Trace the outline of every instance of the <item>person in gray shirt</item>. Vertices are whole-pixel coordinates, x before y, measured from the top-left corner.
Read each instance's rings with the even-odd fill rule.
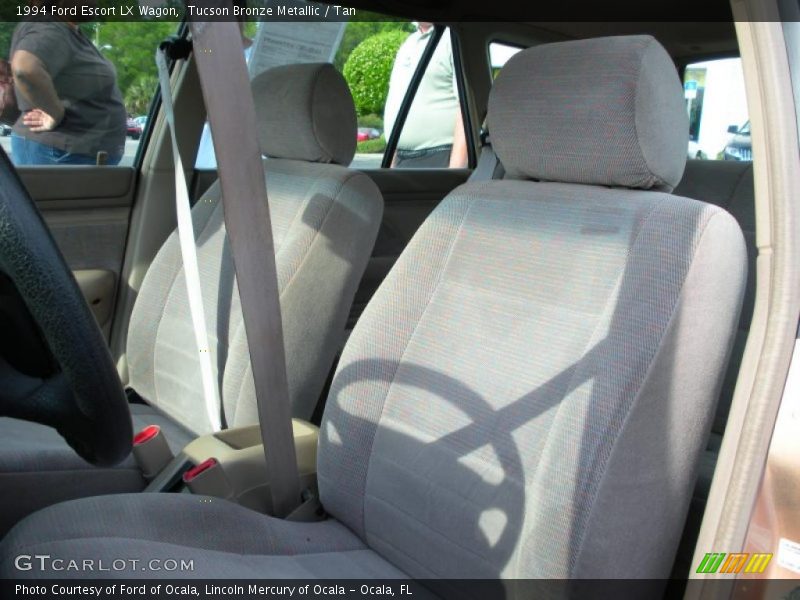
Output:
[[[114,67],[83,34],[74,21],[41,21],[21,22],[15,30],[11,45],[11,65],[18,105],[22,113],[12,129],[12,160],[18,165],[43,164],[96,164],[99,152],[107,155],[105,164],[118,164],[124,152],[127,114],[117,82]]]

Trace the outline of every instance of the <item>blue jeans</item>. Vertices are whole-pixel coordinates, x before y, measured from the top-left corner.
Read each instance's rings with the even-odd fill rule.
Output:
[[[60,149],[46,145],[12,133],[11,138],[12,161],[16,166],[31,165],[96,165],[96,157],[82,154],[70,153]],[[108,156],[107,165],[116,165],[121,161],[121,156]]]

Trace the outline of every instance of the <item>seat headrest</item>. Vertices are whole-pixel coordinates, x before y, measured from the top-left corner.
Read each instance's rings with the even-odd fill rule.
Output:
[[[251,83],[258,118],[259,140],[263,154],[269,157],[324,163],[335,163],[346,166],[350,164],[355,154],[357,139],[357,122],[353,98],[343,76],[329,63],[287,65],[270,69],[256,76]]]
[[[685,165],[688,140],[688,120],[682,88],[675,66],[666,51],[653,37],[644,35],[600,38],[540,45],[518,53],[502,69],[491,92],[487,119],[494,149],[510,177],[609,186],[670,191],[680,182]]]

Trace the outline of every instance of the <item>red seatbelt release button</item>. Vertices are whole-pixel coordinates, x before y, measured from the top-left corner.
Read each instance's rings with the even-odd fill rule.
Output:
[[[146,443],[154,438],[160,434],[160,427],[156,425],[149,425],[136,434],[133,439],[133,445],[138,446]]]
[[[191,468],[184,473],[182,479],[184,483],[192,493],[200,495],[212,496],[220,498],[229,498],[233,497],[234,493],[233,489],[224,471],[223,465],[215,458],[209,458]]]
[[[152,480],[173,458],[173,454],[159,426],[155,425],[149,425],[137,433],[133,439],[133,455],[146,480]]]
[[[183,478],[184,483],[189,484],[203,473],[215,467],[220,463],[214,458],[210,458],[191,468],[184,473]]]

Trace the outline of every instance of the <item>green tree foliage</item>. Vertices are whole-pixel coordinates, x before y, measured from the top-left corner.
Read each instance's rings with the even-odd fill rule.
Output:
[[[156,49],[161,41],[176,31],[176,24],[170,22],[145,21],[141,22],[104,22],[96,25],[94,41],[103,54],[109,58],[116,68],[118,84],[123,96],[129,114],[141,114],[146,111],[157,86],[157,75],[155,63],[155,55]]]
[[[386,140],[382,134],[379,138],[358,142],[357,147],[357,153],[362,154],[384,154],[386,147]]]
[[[126,108],[129,114],[134,115],[141,115],[147,113],[155,91],[157,82],[157,77],[147,74],[140,77],[129,86],[124,93],[124,100]]]
[[[387,96],[389,81],[396,54],[402,44],[409,35],[404,31],[389,31],[372,36],[364,40],[353,50],[344,66],[343,74],[352,92],[358,115],[377,114],[382,114]]]
[[[374,15],[375,20],[369,19],[370,14],[359,13],[359,21],[350,22],[347,25],[334,61],[334,66],[341,72],[347,60],[354,49],[367,38],[377,34],[392,31],[404,31],[408,33],[414,31],[414,27],[409,21],[385,21],[386,16]]]
[[[155,62],[155,51],[161,41],[176,32],[177,24],[172,22],[147,20],[138,22],[109,22],[81,24],[81,30],[114,65],[117,72],[117,81],[129,113],[134,115],[146,112],[157,85],[157,76]],[[8,57],[11,39],[16,23],[0,22],[0,57]]]
[[[0,58],[9,59],[9,55],[11,40],[16,23],[10,22],[0,22]]]

